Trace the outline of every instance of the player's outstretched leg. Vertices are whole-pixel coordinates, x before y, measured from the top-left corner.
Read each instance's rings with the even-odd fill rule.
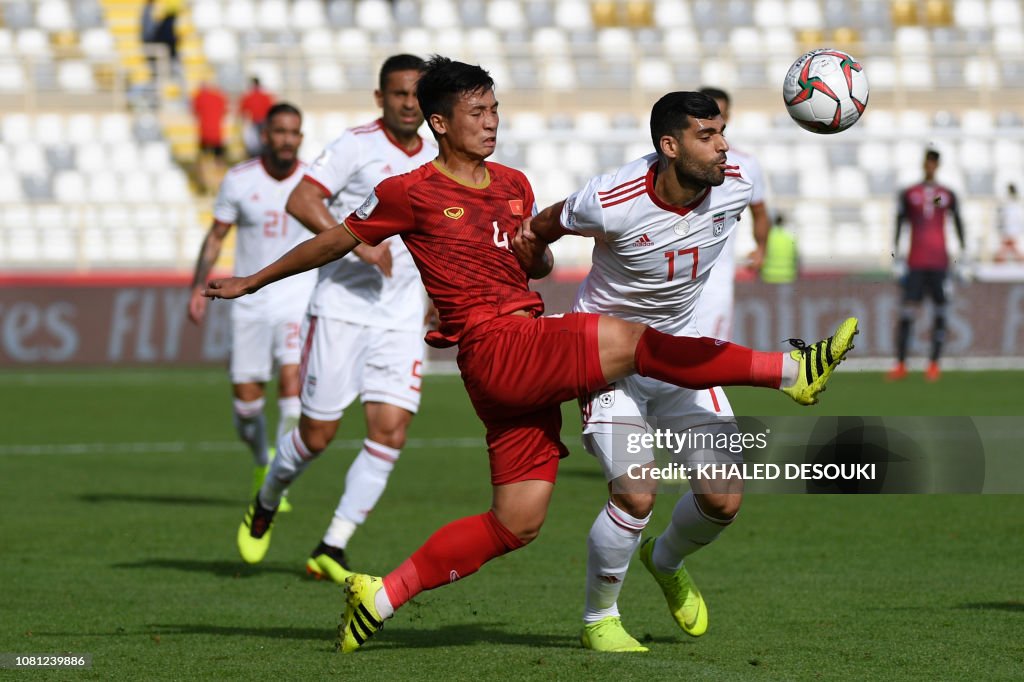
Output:
[[[311,554],[306,563],[306,573],[318,580],[330,580],[339,584],[345,584],[348,577],[354,575],[350,568],[343,548],[334,547],[321,541]]]
[[[383,628],[385,618],[380,615],[376,605],[376,594],[384,589],[382,578],[361,574],[352,574],[346,580],[346,606],[337,632],[336,649],[344,653],[352,653]]]
[[[618,616],[608,616],[598,621],[586,624],[581,635],[581,643],[585,648],[602,652],[624,653],[631,652],[645,652],[650,651],[626,631]]]
[[[836,367],[854,347],[853,341],[858,332],[858,319],[850,317],[841,323],[833,335],[809,346],[799,339],[790,339],[790,343],[797,349],[790,353],[790,357],[799,363],[799,369],[795,383],[781,389],[795,401],[803,405],[811,405],[818,402],[817,395],[825,390],[826,384]]]
[[[703,598],[684,567],[680,566],[673,574],[663,573],[654,565],[652,557],[656,539],[652,537],[644,541],[639,552],[641,561],[657,582],[665,597],[672,616],[683,631],[692,636],[697,637],[705,634],[708,624],[708,610]]]

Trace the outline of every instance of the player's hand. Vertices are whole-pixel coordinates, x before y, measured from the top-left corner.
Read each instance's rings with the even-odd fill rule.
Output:
[[[384,276],[390,278],[392,274],[392,256],[388,242],[383,242],[376,246],[372,246],[365,244],[359,244],[353,249],[353,253],[359,258],[365,262],[378,268]]]
[[[203,296],[212,299],[232,299],[240,297],[253,291],[247,277],[231,277],[228,278],[210,281],[202,292]]]
[[[528,217],[521,223],[512,239],[511,248],[524,270],[528,273],[534,272],[543,261],[547,245],[532,231],[531,226],[532,217]]]
[[[188,317],[193,323],[197,325],[201,324],[204,319],[209,299],[204,296],[203,288],[200,286],[195,286],[192,290],[188,304]]]
[[[429,330],[436,330],[439,326],[440,322],[437,310],[432,301],[428,300],[424,317],[424,327]]]
[[[747,257],[747,267],[756,272],[760,272],[762,268],[764,260],[765,252],[764,248],[758,247],[753,250]]]

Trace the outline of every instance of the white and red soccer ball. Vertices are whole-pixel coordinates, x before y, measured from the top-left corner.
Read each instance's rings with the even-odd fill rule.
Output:
[[[840,50],[824,48],[811,51],[797,59],[788,71],[783,84],[784,101],[789,114],[800,126],[814,133],[831,134],[845,130],[854,124],[860,117],[868,103],[869,89],[867,78],[860,63],[852,56]]]

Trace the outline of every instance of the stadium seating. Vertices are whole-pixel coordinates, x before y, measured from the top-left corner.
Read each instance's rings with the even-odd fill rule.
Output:
[[[498,81],[504,119],[497,159],[523,168],[536,185],[540,204],[556,201],[590,176],[647,152],[650,146],[645,113],[654,97],[669,89],[715,83],[733,91],[737,103],[728,138],[760,159],[770,187],[770,207],[786,214],[806,246],[805,260],[824,266],[881,263],[891,234],[894,187],[919,179],[922,150],[932,144],[944,153],[940,177],[959,191],[981,242],[992,229],[995,203],[1008,182],[1023,180],[1024,18],[1019,0],[607,0],[206,0],[184,4],[179,21],[186,72],[183,87],[164,94],[162,118],[113,106],[83,111],[75,97],[120,89],[122,101],[140,66],[137,0],[11,0],[0,4],[0,93],[33,105],[0,113],[0,264],[29,265],[36,256],[48,263],[81,266],[126,263],[178,266],[189,262],[205,228],[195,220],[206,200],[196,199],[175,160],[195,152],[184,98],[196,74],[210,68],[228,92],[238,93],[251,75],[306,108],[304,157],[311,158],[345,127],[376,117],[367,107],[379,62],[393,51],[440,52],[484,64]],[[867,65],[873,102],[859,126],[835,138],[811,135],[794,127],[778,104],[779,80],[798,52],[827,43],[849,48]],[[588,249],[565,246],[568,262],[587,263]],[[43,94],[62,92],[66,103],[39,107]],[[37,228],[47,236],[25,241],[26,230]]]

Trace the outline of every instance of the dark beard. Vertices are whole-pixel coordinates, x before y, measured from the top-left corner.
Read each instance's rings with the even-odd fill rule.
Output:
[[[682,156],[677,162],[672,165],[680,186],[701,189],[710,186],[718,186],[723,184],[725,177],[723,172],[716,166],[709,168],[698,164],[691,159]]]

